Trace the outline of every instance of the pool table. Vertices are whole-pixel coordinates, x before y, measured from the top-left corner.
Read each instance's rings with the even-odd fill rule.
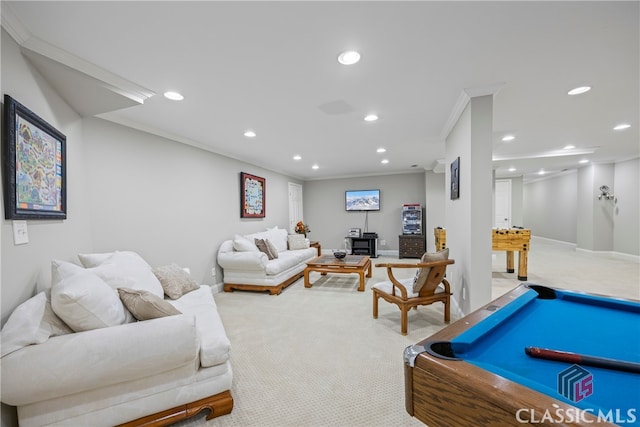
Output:
[[[405,405],[408,413],[431,427],[446,426],[497,425],[520,425],[527,423],[542,425],[611,425],[640,426],[640,373],[636,373],[584,364],[535,358],[525,353],[525,348],[531,346],[618,360],[640,367],[640,301],[615,298],[557,289],[524,282],[513,290],[424,340],[405,349]]]

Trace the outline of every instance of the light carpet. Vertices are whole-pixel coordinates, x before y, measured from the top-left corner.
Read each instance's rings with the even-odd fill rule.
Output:
[[[235,403],[232,413],[207,422],[203,414],[178,424],[183,427],[202,426],[290,426],[305,427],[336,426],[340,427],[365,426],[424,426],[421,422],[409,416],[404,409],[404,379],[402,355],[404,348],[428,337],[443,327],[443,305],[439,303],[410,311],[408,336],[400,335],[400,313],[398,308],[381,300],[378,319],[372,319],[372,285],[387,278],[384,268],[374,268],[373,277],[368,279],[365,292],[358,292],[358,275],[331,274],[324,276],[313,272],[311,276],[312,288],[304,288],[302,278],[275,297],[262,293],[240,292],[215,294],[215,298],[232,345],[231,361],[234,372],[233,398]],[[638,263],[578,252],[563,245],[534,241],[529,256],[529,281],[555,286],[639,299],[640,272]],[[495,252],[493,269],[493,293],[495,298],[518,285],[517,275],[504,273],[504,253]],[[372,261],[376,263],[399,261],[395,258],[381,257]],[[413,276],[415,270],[405,270],[405,277]],[[402,262],[418,262],[403,258]]]

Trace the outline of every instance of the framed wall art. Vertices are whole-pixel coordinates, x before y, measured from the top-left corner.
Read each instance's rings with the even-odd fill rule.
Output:
[[[47,122],[5,93],[4,99],[3,154],[3,175],[5,219],[67,219],[66,183],[66,137]]]
[[[451,164],[451,178],[450,199],[452,200],[459,199],[459,167],[460,157],[457,157]]]
[[[265,218],[265,213],[266,183],[265,179],[257,176],[242,172],[241,173],[241,218]]]

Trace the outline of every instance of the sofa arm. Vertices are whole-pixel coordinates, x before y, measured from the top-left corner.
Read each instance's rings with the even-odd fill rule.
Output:
[[[54,337],[41,344],[27,346],[0,359],[2,384],[2,402],[16,406],[23,405],[150,376],[190,364],[196,369],[199,350],[199,344],[194,316],[183,314]]]
[[[228,252],[219,252],[217,262],[223,269],[238,270],[245,270],[265,272],[267,264],[269,260],[266,254],[262,252],[241,252],[232,251]]]

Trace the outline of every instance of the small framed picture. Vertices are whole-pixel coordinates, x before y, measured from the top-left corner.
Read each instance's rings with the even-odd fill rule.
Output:
[[[241,218],[265,218],[266,179],[253,175],[247,173],[241,172]]]
[[[451,178],[450,199],[452,200],[459,199],[459,165],[460,157],[457,157],[451,164]]]
[[[52,126],[30,110],[5,93],[4,100],[3,155],[3,172],[5,219],[23,220],[42,219],[67,219],[66,183],[66,137]]]

